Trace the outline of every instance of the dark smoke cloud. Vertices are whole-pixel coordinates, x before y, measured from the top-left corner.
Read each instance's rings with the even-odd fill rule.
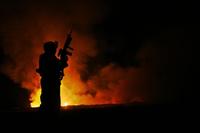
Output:
[[[29,99],[30,93],[27,89],[21,87],[20,84],[17,84],[6,75],[1,73],[0,74],[0,106],[0,111],[14,111],[18,110],[20,111],[24,110],[24,111],[30,107],[30,103]],[[2,48],[0,46],[0,66],[6,62],[9,62],[6,60],[9,60],[9,57],[6,56]]]
[[[0,73],[0,92],[1,90],[0,97],[0,111],[24,111],[30,108],[30,103],[29,99],[30,93],[26,88],[23,88],[19,85],[21,84],[17,84],[7,76],[3,74]]]
[[[18,83],[22,86],[34,92],[40,87],[39,80],[39,76],[35,72],[35,70],[38,66],[38,58],[42,51],[42,44],[46,41],[53,40],[57,40],[63,45],[66,33],[72,25],[73,31],[73,37],[75,38],[73,42],[74,48],[76,49],[75,54],[73,61],[70,65],[77,71],[82,71],[86,65],[87,58],[95,56],[97,52],[95,45],[96,41],[91,32],[93,24],[98,23],[102,20],[106,11],[106,7],[102,6],[103,3],[100,1],[63,1],[62,0],[60,4],[59,1],[54,2],[56,1],[40,2],[21,1],[17,2],[9,3],[9,1],[3,1],[1,7],[2,23],[0,24],[1,34],[3,42],[1,45],[3,50],[7,56],[7,57],[3,59],[7,61],[1,65],[1,72],[9,76],[14,82]]]
[[[41,2],[19,1],[11,4],[7,1],[3,2],[0,7],[2,19],[0,26],[0,33],[2,37],[2,41],[1,46],[7,57],[2,60],[6,60],[1,68],[1,72],[7,75],[13,80],[23,86],[32,90],[39,88],[39,78],[34,69],[38,66],[38,58],[42,51],[42,45],[45,41],[52,40],[57,40],[63,45],[66,33],[72,24],[74,30],[73,37],[74,37],[73,44],[75,50],[67,72],[69,76],[65,78],[71,77],[76,83],[82,87],[75,89],[69,88],[75,84],[66,80],[63,82],[69,85],[68,92],[74,96],[81,97],[79,102],[84,104],[91,103],[127,103],[136,101],[140,101],[150,103],[172,103],[181,101],[181,97],[180,93],[184,87],[183,81],[187,80],[182,71],[187,72],[188,61],[186,65],[184,59],[189,58],[188,53],[190,53],[190,42],[184,36],[188,36],[183,18],[179,21],[174,17],[167,16],[161,17],[157,14],[154,16],[150,14],[154,12],[141,12],[146,7],[140,8],[133,8],[131,4],[100,1],[57,1],[51,0],[47,2]]]
[[[185,61],[192,55],[187,55],[188,51],[190,54],[188,44],[183,40],[184,32],[181,30],[173,30],[169,31],[166,31],[162,33],[154,39],[145,43],[138,53],[135,58],[140,61],[140,66],[138,67],[131,66],[127,67],[123,67],[117,64],[111,63],[102,68],[97,71],[97,73],[90,77],[87,82],[89,87],[94,90],[90,93],[98,92],[94,94],[96,95],[102,92],[107,91],[107,97],[111,102],[116,103],[125,103],[137,101],[144,101],[147,103],[182,103],[184,90],[186,86],[190,83],[188,76],[189,69],[190,63]]]
[[[69,29],[72,23],[75,31],[79,32],[79,36],[83,38],[83,42],[85,39],[84,38],[91,38],[89,34],[90,28],[92,24],[97,22],[101,20],[103,12],[99,12],[101,5],[100,1],[95,2],[87,1],[82,2],[80,1],[66,1],[59,4],[58,0],[55,5],[55,1],[41,2],[36,2],[23,1],[14,3],[5,2],[1,5],[2,15],[1,32],[4,36],[4,41],[3,48],[6,53],[12,58],[12,62],[5,64],[3,72],[9,73],[10,77],[16,81],[23,84],[24,81],[28,88],[34,87],[38,87],[38,84],[33,82],[28,85],[31,80],[33,75],[26,75],[29,73],[33,74],[35,69],[33,69],[37,67],[37,62],[36,57],[38,57],[42,50],[42,44],[49,39],[56,40],[63,44],[66,33]],[[85,50],[84,49],[81,51],[88,51],[87,45],[86,43]],[[91,52],[87,52],[90,57],[90,53],[93,53],[91,48]],[[38,79],[36,76],[34,78]]]

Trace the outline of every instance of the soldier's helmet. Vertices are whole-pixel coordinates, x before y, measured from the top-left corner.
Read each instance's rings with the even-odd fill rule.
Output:
[[[43,47],[45,52],[55,52],[58,46],[58,42],[57,41],[53,42],[54,41],[49,41],[45,43],[44,43]]]

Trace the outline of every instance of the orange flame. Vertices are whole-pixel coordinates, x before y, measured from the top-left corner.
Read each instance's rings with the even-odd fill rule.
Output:
[[[72,46],[75,50],[74,49],[73,54],[69,59],[68,65],[70,66],[65,69],[65,75],[61,85],[61,106],[87,104],[87,105],[96,104],[105,104],[126,103],[132,101],[144,101],[141,98],[141,94],[138,92],[140,87],[144,85],[141,81],[145,79],[142,77],[143,72],[139,70],[135,70],[135,68],[131,68],[125,69],[112,63],[98,70],[96,74],[90,77],[91,78],[84,82],[81,79],[81,72],[86,71],[87,67],[87,63],[88,57],[93,57],[97,55],[96,43],[93,37],[86,35],[79,34],[74,31],[72,36],[73,38],[72,42]],[[40,107],[40,99],[41,91],[39,82],[40,78],[36,73],[35,70],[38,66],[39,55],[42,53],[42,43],[51,40],[57,40],[60,44],[64,44],[65,35],[63,32],[58,30],[59,31],[47,33],[42,36],[41,40],[33,39],[33,48],[31,52],[27,50],[23,50],[23,52],[28,52],[21,54],[21,52],[16,50],[17,56],[13,59],[20,60],[27,60],[24,62],[17,62],[17,69],[11,69],[7,67],[10,70],[4,70],[17,82],[21,82],[22,86],[31,90],[32,94],[30,99],[32,100],[31,107]],[[32,62],[28,61],[26,55],[30,55],[32,59]],[[62,47],[62,45],[59,46]]]
[[[40,104],[40,99],[41,91],[39,82],[40,78],[36,73],[35,70],[38,66],[39,55],[43,52],[42,47],[44,42],[49,41],[57,41],[61,44],[63,44],[67,33],[70,27],[66,27],[72,23],[76,25],[72,35],[73,38],[72,43],[72,47],[75,49],[72,56],[69,61],[69,67],[65,69],[65,75],[61,87],[61,106],[64,106],[73,104],[102,104],[126,102],[141,96],[136,90],[143,90],[139,87],[143,83],[138,81],[145,79],[142,77],[138,78],[139,72],[135,72],[134,68],[128,69],[121,68],[114,65],[110,64],[99,70],[96,75],[91,76],[89,80],[83,82],[81,79],[81,72],[87,72],[87,65],[88,57],[95,57],[99,52],[96,46],[96,38],[91,34],[94,24],[97,24],[102,21],[107,10],[102,11],[101,7],[105,7],[101,1],[97,2],[84,2],[80,4],[76,2],[61,4],[66,8],[62,9],[49,7],[45,4],[34,5],[30,4],[27,8],[24,15],[20,12],[12,15],[2,23],[4,27],[2,33],[5,33],[5,37],[4,41],[6,45],[4,45],[5,54],[12,59],[4,64],[2,72],[9,76],[13,80],[17,83],[21,84],[23,87],[28,89],[32,92],[31,97],[31,107],[38,107]],[[136,87],[133,89],[133,82]],[[35,10],[36,6],[39,10]]]
[[[75,50],[72,56],[68,61],[69,65],[70,66],[65,69],[65,75],[61,83],[61,95],[60,93],[61,99],[61,106],[73,105],[84,104],[94,104],[99,103],[93,98],[94,97],[82,95],[85,93],[85,88],[87,88],[87,83],[83,83],[80,78],[80,72],[79,74],[78,70],[86,69],[84,67],[85,64],[84,59],[85,61],[84,55],[90,54],[88,55],[90,56],[94,56],[96,53],[96,51],[94,47],[94,40],[90,39],[92,38],[84,37],[80,37],[82,36],[75,34],[77,33],[73,33],[73,37],[76,38],[72,43],[73,43],[72,48],[73,46]],[[40,106],[40,102],[41,88],[35,88],[31,96],[31,102],[32,100],[31,107],[38,107]],[[52,35],[49,35],[45,37],[45,40],[53,40],[49,38],[51,38],[56,37]],[[34,79],[38,81],[35,82],[39,82],[39,78]],[[59,42],[63,42],[62,40]]]

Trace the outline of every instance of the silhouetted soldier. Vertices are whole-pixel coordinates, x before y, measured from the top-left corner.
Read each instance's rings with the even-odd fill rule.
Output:
[[[67,62],[67,58],[65,59],[59,59],[55,56],[58,45],[58,43],[56,42],[49,41],[44,44],[44,53],[40,55],[39,64],[39,69],[37,69],[37,72],[40,74],[41,78],[41,95],[40,99],[41,101],[40,110],[43,111],[59,111],[60,107],[60,102],[61,104],[60,97],[60,87],[63,74],[64,73],[61,73],[64,68],[68,66]]]

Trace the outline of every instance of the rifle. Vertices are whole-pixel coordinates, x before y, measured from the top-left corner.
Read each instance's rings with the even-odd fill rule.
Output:
[[[68,58],[68,56],[72,56],[72,52],[68,51],[70,50],[73,51],[74,50],[71,46],[70,48],[70,44],[72,40],[72,30],[70,30],[70,31],[67,35],[67,37],[63,48],[60,49],[58,53],[58,57],[60,57],[61,63],[64,63],[65,65],[61,67],[60,74],[61,74],[61,78],[60,78],[61,80],[64,75],[64,68],[69,65],[67,64]]]
[[[72,40],[72,35],[71,37],[72,31],[71,29],[70,31],[67,35],[67,38],[65,42],[64,47],[59,50],[58,56],[62,59],[64,57],[70,55],[68,56],[72,56],[72,53],[67,50],[69,49],[73,51],[73,49],[74,48],[70,47],[70,44]]]

